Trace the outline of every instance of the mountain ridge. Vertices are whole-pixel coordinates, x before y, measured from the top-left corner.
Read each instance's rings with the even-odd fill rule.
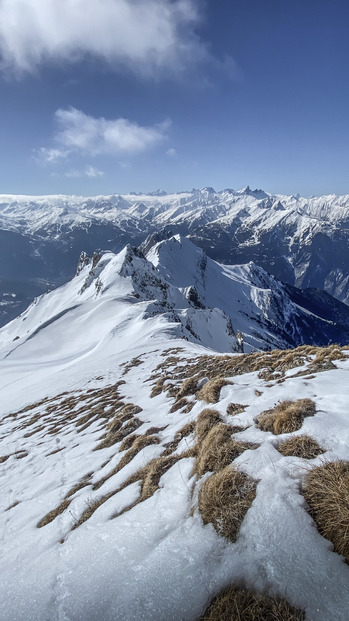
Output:
[[[32,337],[45,330],[49,338],[51,325],[59,323],[65,337],[79,330],[80,321],[88,335],[93,333],[97,324],[100,337],[89,344],[92,349],[108,337],[110,331],[121,330],[120,323],[125,327],[135,321],[160,321],[163,328],[182,338],[220,352],[242,351],[235,335],[240,331],[244,338],[245,351],[293,347],[304,344],[323,345],[334,342],[345,344],[349,339],[349,308],[327,294],[308,291],[307,295],[300,290],[286,286],[252,262],[246,265],[229,266],[218,264],[186,238],[176,235],[166,240],[147,245],[147,253],[128,244],[117,255],[110,252],[96,253],[90,259],[84,251],[78,263],[75,278],[59,288],[40,296],[19,316],[0,330],[3,347],[6,342],[11,345],[6,357],[16,358],[22,351],[32,347]],[[55,342],[54,351],[62,351],[64,342]]]
[[[128,243],[137,246],[143,243],[148,235],[158,235],[160,239],[176,234],[187,236],[210,257],[224,264],[240,264],[252,261],[286,284],[304,289],[311,288],[323,289],[344,303],[349,302],[349,196],[332,195],[307,199],[296,195],[289,196],[272,194],[259,190],[252,191],[247,187],[240,191],[228,190],[216,192],[211,188],[169,195],[114,195],[89,198],[62,196],[27,197],[2,195],[0,199],[0,293],[2,297],[0,320],[2,325],[21,311],[37,293],[62,284],[72,277],[80,252],[84,249],[89,254],[96,250],[109,250],[117,253]]]

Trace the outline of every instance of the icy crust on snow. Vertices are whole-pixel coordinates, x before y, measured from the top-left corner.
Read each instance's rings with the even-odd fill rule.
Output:
[[[43,430],[28,436],[17,424],[27,418],[25,413],[17,420],[3,418],[1,422],[2,454],[12,454],[1,466],[0,493],[1,553],[0,617],[12,621],[83,620],[194,621],[202,614],[212,596],[225,586],[241,581],[250,588],[286,598],[295,606],[306,609],[306,621],[347,621],[349,567],[317,530],[306,509],[299,487],[308,468],[325,460],[349,459],[349,432],[347,406],[349,394],[349,360],[336,363],[339,368],[324,372],[312,378],[289,377],[282,383],[267,383],[254,372],[232,377],[233,384],[225,386],[215,407],[225,421],[247,428],[234,437],[259,443],[258,449],[245,451],[233,464],[258,480],[257,495],[242,524],[237,541],[233,544],[218,535],[211,524],[204,526],[196,507],[196,498],[201,481],[193,474],[193,458],[185,458],[174,464],[160,480],[160,488],[154,495],[117,518],[112,517],[136,501],[140,492],[137,481],[110,498],[82,525],[72,530],[82,512],[102,495],[116,489],[131,475],[161,453],[165,445],[184,424],[194,420],[207,403],[196,402],[191,412],[169,412],[174,400],[162,393],[151,399],[151,384],[145,381],[157,366],[173,355],[177,346],[184,348],[175,355],[179,366],[207,351],[184,341],[166,337],[158,316],[149,320],[122,322],[98,350],[85,354],[83,341],[95,327],[91,314],[89,332],[69,334],[75,353],[69,361],[56,362],[50,339],[41,343],[44,362],[30,349],[17,361],[11,356],[0,361],[2,417],[44,397],[57,398],[62,391],[81,395],[81,400],[88,400],[88,390],[102,388],[122,379],[127,382],[120,387],[124,402],[141,406],[139,434],[160,426],[160,444],[145,447],[125,467],[94,491],[91,487],[115,467],[124,453],[118,453],[120,444],[94,452],[103,431],[100,420],[81,432],[69,421],[62,431],[50,435]],[[291,434],[277,436],[257,429],[253,420],[261,411],[294,397],[314,399],[317,409],[316,416],[306,419],[301,430],[291,435],[306,433],[316,439],[326,452],[311,462],[299,458],[283,457],[277,450],[278,443]],[[40,519],[60,503],[72,486],[87,475],[91,475],[87,485],[75,493],[71,506],[43,528],[36,528]],[[245,403],[245,411],[233,417],[225,415],[230,402]],[[142,364],[132,367],[123,376],[123,364],[139,356]],[[15,451],[27,451],[27,456],[16,459]],[[45,405],[39,406],[27,416],[42,412]],[[44,335],[43,331],[32,338],[33,343]]]

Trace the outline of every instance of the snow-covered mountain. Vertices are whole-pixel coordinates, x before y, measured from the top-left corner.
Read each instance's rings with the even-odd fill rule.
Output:
[[[178,235],[153,245],[148,242],[146,254],[128,244],[118,255],[108,252],[101,255],[95,253],[91,259],[82,252],[75,278],[61,287],[38,298],[17,318],[1,329],[0,337],[8,359],[20,359],[31,351],[37,356],[42,344],[52,337],[51,349],[60,357],[70,357],[74,333],[81,333],[87,352],[102,344],[114,330],[134,330],[134,324],[152,326],[152,319],[156,318],[154,331],[159,331],[159,327],[173,335],[221,352],[242,351],[235,334],[242,332],[245,350],[293,347],[304,343],[323,345],[333,342],[344,344],[349,341],[349,307],[322,293],[320,300],[308,292],[308,298],[301,291],[284,285],[252,263],[236,266],[223,266],[214,261],[187,239]]]
[[[240,191],[227,190],[217,193],[211,188],[169,195],[162,192],[148,195],[138,194],[103,196],[91,198],[68,196],[0,196],[0,283],[2,324],[20,313],[35,295],[65,282],[72,276],[77,259],[82,249],[89,253],[97,249],[119,252],[126,243],[139,245],[148,234],[158,233],[161,238],[178,233],[188,236],[212,258],[226,264],[240,264],[252,261],[285,283],[300,288],[320,288],[345,303],[349,302],[349,196],[330,196],[311,198],[270,194],[247,187]]]
[[[309,320],[310,331],[330,324],[299,303],[316,304],[316,298],[306,298],[300,290],[287,289],[255,264],[227,267],[214,262],[188,240],[176,237],[148,246],[144,253],[128,245],[117,254],[81,255],[76,277],[61,287],[40,297],[19,317],[0,330],[0,538],[0,618],[13,621],[197,621],[215,596],[227,587],[236,587],[240,596],[250,598],[254,612],[259,594],[269,596],[258,600],[260,619],[273,618],[277,621],[347,621],[349,568],[342,553],[348,561],[346,497],[349,450],[348,418],[349,370],[348,350],[333,346],[322,350],[308,345],[294,350],[228,354],[238,346],[237,330],[244,332],[246,349],[300,338],[299,325]],[[318,525],[312,507],[310,474],[330,472],[332,479],[324,494],[334,532]],[[246,604],[236,612],[243,621]],[[326,495],[333,489],[336,501]],[[210,620],[222,617],[212,612]]]

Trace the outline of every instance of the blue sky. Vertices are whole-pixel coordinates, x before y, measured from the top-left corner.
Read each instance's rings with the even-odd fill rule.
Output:
[[[311,194],[349,193],[349,2],[343,0],[149,0],[0,0],[0,116],[0,193],[48,194],[57,193],[93,194],[164,189],[169,192],[211,185],[214,189],[260,187],[271,192]]]

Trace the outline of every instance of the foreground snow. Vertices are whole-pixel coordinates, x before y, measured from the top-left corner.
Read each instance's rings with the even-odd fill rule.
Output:
[[[236,544],[218,535],[211,524],[204,525],[197,507],[197,494],[202,481],[193,472],[195,457],[182,457],[167,470],[154,494],[139,504],[140,482],[136,480],[117,492],[127,479],[165,451],[177,432],[209,405],[192,395],[187,400],[192,408],[173,410],[174,398],[163,392],[151,397],[157,377],[172,371],[172,377],[211,350],[176,337],[175,326],[164,315],[146,313],[148,302],[137,299],[137,304],[129,303],[134,291],[130,280],[115,275],[126,257],[111,258],[101,279],[110,294],[117,280],[119,298],[90,298],[87,286],[80,295],[86,302],[75,309],[75,294],[70,286],[45,298],[45,310],[39,302],[25,315],[0,331],[1,423],[1,470],[0,489],[1,551],[0,618],[15,621],[113,621],[186,621],[197,619],[220,588],[240,581],[252,589],[287,598],[292,605],[305,610],[307,621],[347,621],[349,567],[319,533],[307,510],[299,488],[308,468],[325,460],[349,459],[348,399],[349,395],[349,359],[335,361],[333,370],[297,376],[306,366],[288,370],[283,381],[259,378],[256,371],[228,377],[233,383],[223,387],[214,407],[228,424],[244,428],[234,434],[235,439],[257,443],[257,449],[244,451],[233,463],[258,481],[257,495],[242,524]],[[98,411],[88,426],[79,424],[79,420],[103,402],[104,389],[115,385],[104,413],[121,401],[139,407],[137,435],[145,435],[150,428],[157,441],[142,448],[128,464],[112,475],[126,451],[119,451],[121,442],[96,450],[107,430],[108,420]],[[305,419],[300,431],[279,436],[258,429],[254,420],[258,414],[285,399],[311,398],[316,404],[316,416]],[[313,460],[281,456],[276,447],[286,437],[308,433],[326,452]],[[50,522],[38,529],[39,522],[62,502],[74,485],[84,482],[71,496],[71,503]],[[185,452],[195,444],[195,433],[188,434],[173,451],[174,456]],[[111,494],[80,526],[78,522],[87,507]],[[227,414],[228,403],[245,404],[245,410],[234,417]],[[79,291],[87,275],[83,272],[74,282]]]

